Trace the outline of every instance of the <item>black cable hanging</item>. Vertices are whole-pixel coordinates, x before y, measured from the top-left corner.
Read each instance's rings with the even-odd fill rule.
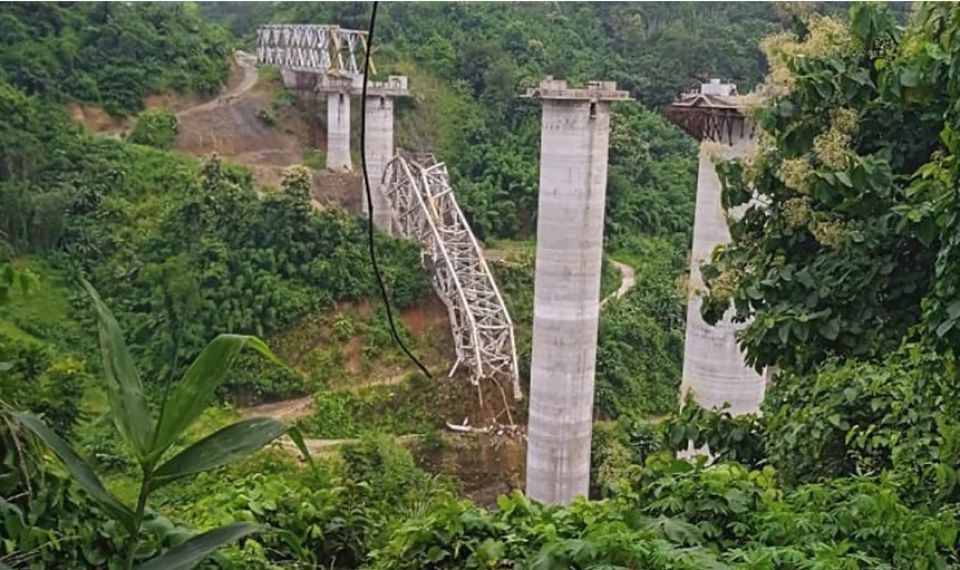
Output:
[[[428,379],[433,379],[432,375],[426,367],[403,343],[396,328],[391,307],[376,255],[374,235],[374,207],[368,173],[366,155],[366,116],[368,76],[370,65],[370,57],[372,52],[377,11],[379,2],[374,1],[368,29],[367,42],[364,59],[361,106],[361,126],[360,139],[362,172],[368,209],[367,223],[369,252],[370,258],[378,284],[386,311],[392,337],[409,359],[415,363]]]

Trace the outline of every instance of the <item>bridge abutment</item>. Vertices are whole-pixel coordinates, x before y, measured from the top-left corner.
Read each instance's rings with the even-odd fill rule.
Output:
[[[567,504],[588,493],[597,336],[600,299],[600,283],[611,102],[629,98],[611,82],[592,82],[582,89],[567,88],[566,82],[546,78],[538,88],[529,90],[528,95],[543,100],[542,114],[533,337],[526,477],[526,492],[531,498],[550,504]]]

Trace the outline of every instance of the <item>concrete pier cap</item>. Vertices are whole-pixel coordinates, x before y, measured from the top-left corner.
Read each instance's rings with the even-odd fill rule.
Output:
[[[737,85],[732,83],[724,83],[718,78],[713,78],[707,83],[701,84],[699,94],[710,95],[714,95],[726,97],[734,96],[738,95]]]
[[[616,81],[588,81],[585,87],[575,88],[568,87],[567,80],[555,79],[551,76],[546,76],[537,87],[527,89],[523,97],[553,100],[608,101],[627,101],[632,100],[627,91],[617,90]]]
[[[408,79],[406,76],[396,76],[392,75],[383,81],[368,81],[367,95],[370,96],[374,95],[378,96],[401,97],[409,96]],[[358,92],[362,92],[362,80]]]
[[[566,81],[547,77],[536,87],[527,90],[524,96],[543,100],[541,134],[532,356],[531,365],[526,492],[532,499],[551,504],[567,504],[588,493],[600,293],[600,283],[611,108],[613,102],[630,100],[628,92],[617,90],[615,82],[594,80],[581,87],[569,87]]]

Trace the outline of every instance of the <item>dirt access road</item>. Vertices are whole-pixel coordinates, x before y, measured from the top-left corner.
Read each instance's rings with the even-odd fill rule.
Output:
[[[613,260],[610,261],[617,267],[621,274],[622,278],[620,286],[617,291],[613,292],[601,301],[601,307],[604,307],[611,299],[622,299],[636,284],[635,270],[629,265]]]
[[[181,121],[194,114],[209,111],[230,103],[240,96],[248,92],[256,85],[259,76],[256,66],[256,56],[237,50],[234,55],[234,59],[241,74],[241,80],[234,85],[230,86],[213,100],[187,108],[177,113],[177,118]]]
[[[180,131],[173,144],[174,149],[197,155],[208,155],[214,153],[250,168],[257,183],[263,186],[278,187],[282,178],[282,171],[288,166],[301,163],[303,154],[302,145],[295,135],[276,126],[267,125],[257,117],[259,110],[271,108],[272,96],[267,92],[261,93],[256,88],[259,77],[254,56],[241,52],[236,52],[235,57],[239,82],[234,78],[223,93],[213,100],[190,107],[177,113],[180,126]]]
[[[302,397],[277,401],[241,409],[241,414],[244,418],[261,417],[267,417],[272,419],[289,423],[294,423],[298,420],[308,416],[313,412],[314,402],[314,395],[310,395]],[[369,381],[348,386],[343,389],[355,391],[367,388],[398,385],[405,381],[410,375],[410,371],[406,371],[401,374],[386,378]]]
[[[292,423],[311,414],[313,410],[314,398],[313,395],[263,404],[244,409],[240,412],[245,418],[261,416],[269,417],[273,419]],[[622,279],[619,288],[601,301],[601,308],[613,299],[622,299],[636,284],[635,270],[629,265],[616,261],[612,261],[621,273]],[[350,389],[360,389],[369,387],[395,385],[401,383],[409,376],[409,371],[395,376],[371,382],[351,386]],[[317,440],[310,442],[319,447],[328,448],[348,440]]]

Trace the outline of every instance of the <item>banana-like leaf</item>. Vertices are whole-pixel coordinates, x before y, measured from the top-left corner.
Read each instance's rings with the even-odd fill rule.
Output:
[[[112,516],[127,529],[132,531],[134,524],[134,513],[108,492],[92,469],[68,444],[38,418],[31,414],[15,412],[13,416],[16,420],[35,434],[48,445],[67,467],[76,482]]]
[[[301,431],[296,426],[290,426],[288,429],[287,434],[297,447],[308,463],[312,466],[314,465],[312,457],[302,435]]]
[[[200,534],[165,552],[159,556],[139,566],[137,570],[191,570],[206,557],[221,547],[238,539],[263,529],[261,525],[250,523],[235,523]]]
[[[280,366],[286,367],[272,352],[264,342],[253,336],[221,334],[208,344],[187,370],[184,376],[171,393],[161,413],[153,446],[153,452],[150,458],[154,461],[158,460],[180,434],[190,426],[210,403],[216,389],[224,379],[229,368],[244,347],[249,346]]]
[[[181,478],[229,464],[255,451],[291,430],[290,426],[279,421],[264,417],[257,417],[237,422],[221,429],[195,443],[159,467],[154,473],[150,483],[154,489]]]
[[[142,384],[118,323],[90,283],[83,279],[82,284],[90,296],[97,314],[98,325],[106,388],[112,411],[113,419],[119,431],[132,446],[141,460],[149,456],[153,431],[152,421],[149,414]]]

